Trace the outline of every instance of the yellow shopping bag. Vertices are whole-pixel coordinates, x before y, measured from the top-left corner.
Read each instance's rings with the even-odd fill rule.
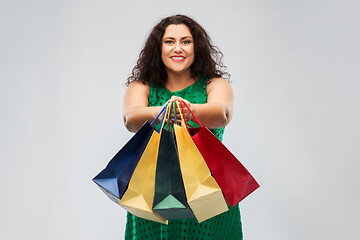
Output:
[[[188,132],[186,128],[186,124],[180,111],[182,120],[181,123],[181,127],[175,124],[174,125],[175,133],[179,156],[180,166],[183,178],[185,190],[187,196],[187,200],[189,205],[198,221],[201,222],[228,210],[228,208],[221,190],[215,180],[211,175],[211,173],[207,165]],[[180,110],[178,102],[177,105]]]
[[[157,161],[160,138],[160,134],[154,130],[152,135],[139,161],[131,178],[129,183],[128,188],[123,196],[120,201],[119,204],[130,212],[139,217],[158,222],[168,224],[168,220],[165,219],[156,213],[152,209],[153,204],[155,189],[155,178]],[[167,108],[164,116],[166,116],[169,108]]]

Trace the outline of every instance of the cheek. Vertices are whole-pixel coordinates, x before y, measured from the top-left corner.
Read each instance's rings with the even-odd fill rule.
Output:
[[[187,51],[188,51],[189,55],[190,54],[193,58],[195,54],[194,49],[193,47],[189,47]]]
[[[164,57],[168,56],[169,52],[170,50],[171,52],[171,48],[164,46],[161,48],[161,56]]]
[[[191,57],[193,63],[195,57],[195,53],[193,48],[192,48],[188,50],[190,51],[189,52],[191,56]]]
[[[162,47],[161,52],[161,56],[163,63],[166,59],[166,49],[163,47]]]

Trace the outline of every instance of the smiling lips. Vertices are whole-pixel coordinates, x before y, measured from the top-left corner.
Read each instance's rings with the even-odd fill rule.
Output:
[[[181,62],[184,61],[185,57],[180,55],[175,55],[170,57],[173,61],[177,62]]]

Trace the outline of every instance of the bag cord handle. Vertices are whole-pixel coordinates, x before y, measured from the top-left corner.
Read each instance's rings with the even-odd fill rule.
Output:
[[[182,120],[182,124],[185,125],[186,128],[189,133],[189,130],[188,126],[192,127],[190,128],[195,128],[192,125],[187,122],[183,106],[182,107],[182,102],[180,101],[176,101],[176,103],[178,106],[179,110],[180,110],[179,103],[180,102],[181,107],[182,111],[180,111],[179,112]]]
[[[164,126],[164,122],[166,122],[164,120],[168,114],[170,107],[169,103],[167,104],[166,105],[166,110],[163,116],[161,124],[159,131],[159,133],[160,135]]]
[[[152,126],[154,123],[164,111],[167,107],[169,103],[167,103],[162,109],[158,115],[156,117],[151,123],[150,125]],[[163,122],[164,119],[165,113],[162,119]]]
[[[195,119],[198,124],[202,127],[203,127],[203,126],[198,119],[194,114],[189,107],[184,101],[180,101],[182,110],[184,113],[184,110],[182,104],[184,104],[190,112]],[[184,115],[185,117],[185,114]]]

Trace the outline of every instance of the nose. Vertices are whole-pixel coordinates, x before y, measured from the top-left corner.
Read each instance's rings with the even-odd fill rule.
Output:
[[[178,53],[182,51],[180,44],[181,43],[175,43],[174,48],[174,52]]]

